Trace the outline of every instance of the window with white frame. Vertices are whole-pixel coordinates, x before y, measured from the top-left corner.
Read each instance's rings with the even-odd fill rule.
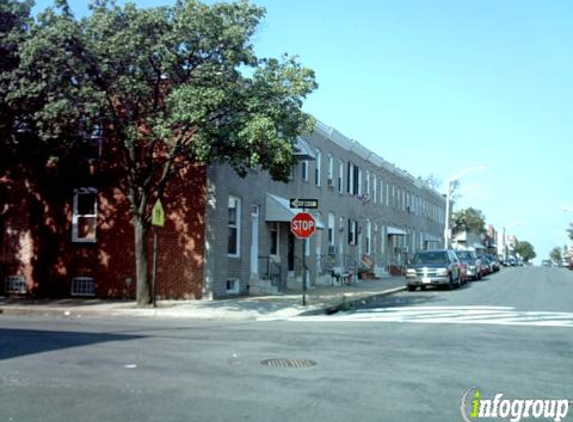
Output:
[[[339,162],[338,187],[338,190],[341,195],[344,191],[344,163],[341,159]]]
[[[226,293],[229,294],[238,294],[240,291],[240,286],[239,279],[237,278],[230,278],[226,280]]]
[[[328,158],[327,178],[328,178],[327,184],[330,188],[334,186],[334,160],[333,156],[329,152],[328,157]]]
[[[355,194],[360,195],[362,195],[362,172],[361,168],[357,167],[357,182],[358,180],[357,186],[357,190],[355,193]]]
[[[371,243],[372,237],[371,239],[372,229],[370,220],[367,220],[366,226],[366,230],[365,249],[365,253],[370,256],[371,250]]]
[[[279,246],[280,244],[280,228],[279,223],[275,222],[274,223],[270,223],[270,254],[272,256],[278,256],[280,252]]]
[[[357,239],[357,231],[358,225],[357,221],[350,219],[348,221],[348,243],[351,245],[356,245]]]
[[[315,173],[315,178],[314,182],[317,187],[321,187],[321,167],[322,161],[321,159],[322,155],[320,150],[316,150]]]
[[[347,185],[346,189],[347,193],[352,194],[354,193],[354,173],[355,167],[353,163],[348,161],[347,166]]]
[[[239,198],[231,196],[230,195],[228,205],[228,255],[232,257],[236,257],[240,256],[240,242],[241,220],[241,202]]]
[[[97,202],[97,189],[93,188],[79,188],[74,191],[73,204],[72,227],[72,241],[80,243],[92,243],[96,242],[97,212],[98,203]]]
[[[373,187],[372,195],[373,203],[376,204],[378,200],[377,196],[378,192],[377,187],[377,183],[378,183],[376,175],[373,175],[372,187]]]
[[[367,169],[365,175],[365,193],[369,198],[370,194],[370,173]]]
[[[330,246],[334,246],[335,242],[335,215],[331,212],[329,212],[328,217],[328,245]]]
[[[308,181],[308,160],[304,160],[301,162],[302,180],[304,181]]]

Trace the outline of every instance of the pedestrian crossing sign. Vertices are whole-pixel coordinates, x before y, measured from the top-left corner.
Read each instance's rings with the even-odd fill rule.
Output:
[[[164,211],[160,200],[158,199],[155,203],[152,209],[152,225],[154,226],[163,227],[164,225]]]

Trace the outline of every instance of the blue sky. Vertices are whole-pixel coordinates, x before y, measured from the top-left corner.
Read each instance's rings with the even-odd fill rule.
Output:
[[[563,207],[573,207],[573,177],[569,166],[573,158],[573,3],[569,0],[466,0],[258,0],[253,3],[267,7],[267,14],[254,39],[256,51],[261,56],[277,57],[285,52],[299,55],[302,62],[316,71],[319,89],[308,98],[304,108],[317,118],[416,176],[433,175],[443,182],[441,190],[445,192],[446,180],[465,168],[484,165],[487,169],[466,174],[461,178],[460,199],[454,208],[474,207],[483,210],[488,222],[532,243],[540,259],[545,259],[553,247],[569,243],[565,230],[573,219],[573,212],[564,212]],[[85,3],[70,1],[73,10],[80,14],[86,13]],[[141,6],[170,4],[165,0],[136,1]],[[37,6],[41,8],[51,2],[39,1]]]

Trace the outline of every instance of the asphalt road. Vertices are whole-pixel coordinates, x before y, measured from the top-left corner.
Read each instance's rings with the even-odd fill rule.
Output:
[[[551,322],[567,321],[567,313],[573,313],[573,272],[550,268],[513,268],[457,291],[403,292],[358,311],[322,317],[270,322],[207,322],[147,319],[0,317],[0,421],[314,421],[461,421],[460,402],[463,393],[472,386],[479,386],[485,398],[502,391],[508,398],[573,398],[573,328],[565,324],[535,325],[533,317],[557,313],[563,319],[538,319]],[[280,358],[313,360],[316,366],[291,368],[266,366],[261,361]],[[417,308],[407,316],[386,316],[405,307]],[[440,313],[420,318],[415,312],[429,312],[437,306]],[[522,325],[505,323],[522,317]],[[488,306],[499,315],[483,313]],[[472,316],[485,322],[468,323]],[[495,317],[503,323],[486,323]],[[573,420],[572,409],[565,420]],[[516,313],[504,317],[503,311]],[[482,315],[463,312],[481,311]]]

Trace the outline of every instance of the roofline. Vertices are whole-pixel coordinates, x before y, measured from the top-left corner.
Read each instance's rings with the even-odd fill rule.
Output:
[[[441,200],[445,201],[444,196],[435,189],[429,186],[419,177],[415,177],[409,172],[398,167],[394,164],[387,161],[355,140],[347,137],[333,127],[327,125],[315,118],[316,123],[314,129],[318,133],[343,149],[352,152],[377,167],[382,168],[398,176],[408,180],[415,186],[420,189],[424,189]]]

